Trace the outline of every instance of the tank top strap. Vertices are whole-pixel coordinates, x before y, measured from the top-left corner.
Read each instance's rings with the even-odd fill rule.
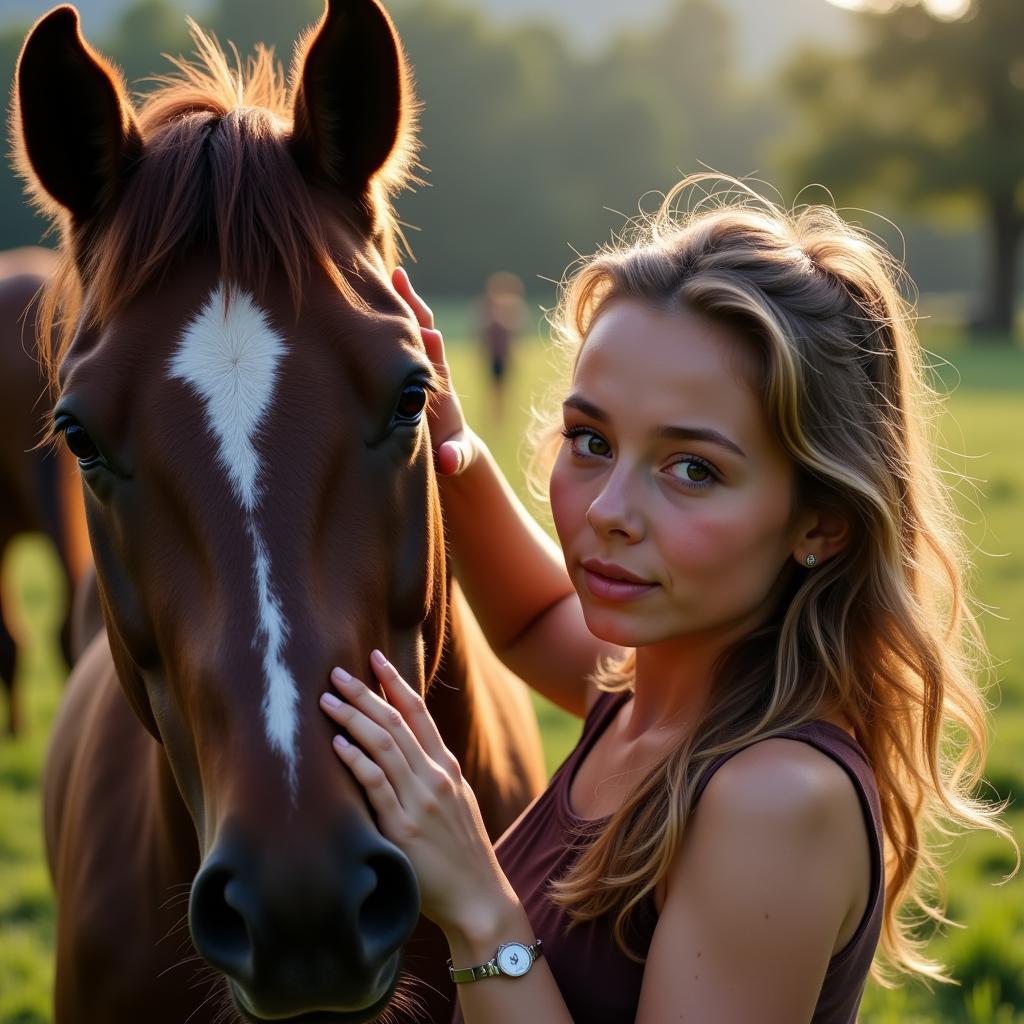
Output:
[[[606,728],[620,707],[630,697],[630,692],[616,692],[602,691],[589,709],[585,717],[581,734],[575,747],[555,773],[550,782],[550,788],[558,789],[571,783],[577,765],[583,759]]]
[[[631,695],[631,691],[601,691],[585,717],[581,738],[592,734],[599,735],[603,732],[609,721],[619,708]]]
[[[843,767],[851,779],[875,826],[874,832],[881,834],[882,825],[880,807],[874,775],[866,755],[857,740],[839,726],[824,720],[813,720],[772,736],[771,738],[792,739],[809,744],[824,753]],[[700,781],[695,794],[694,803],[698,800],[716,771],[740,750],[735,750],[714,759]]]

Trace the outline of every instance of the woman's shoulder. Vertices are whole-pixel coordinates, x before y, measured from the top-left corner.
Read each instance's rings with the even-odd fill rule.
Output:
[[[834,756],[801,738],[782,736],[756,741],[731,756],[715,770],[705,787],[698,807],[706,808],[714,804],[717,814],[735,813],[760,819],[772,817],[791,824],[824,824],[848,819],[860,825],[862,815],[860,799],[849,772]]]
[[[873,811],[877,801],[877,788],[870,760],[846,721],[840,717],[819,717],[785,729],[781,734],[752,740],[745,746],[715,758],[699,780],[694,800],[698,802],[714,782],[716,791],[723,790],[734,776],[759,776],[754,781],[768,789],[767,798],[804,795],[808,797],[828,786],[835,797],[845,796],[848,808],[864,807]],[[792,789],[783,778],[778,784],[763,776],[786,775],[790,784],[808,789]]]

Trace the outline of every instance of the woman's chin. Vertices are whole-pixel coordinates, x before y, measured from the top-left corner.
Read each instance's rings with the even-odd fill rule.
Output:
[[[584,608],[584,618],[588,629],[597,639],[625,648],[633,648],[646,645],[653,641],[646,635],[650,633],[649,624],[629,620],[621,614],[609,614],[606,610],[590,611]]]

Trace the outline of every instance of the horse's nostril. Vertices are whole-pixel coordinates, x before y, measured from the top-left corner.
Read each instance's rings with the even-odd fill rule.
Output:
[[[419,922],[419,891],[414,872],[406,856],[378,836],[345,834],[337,846],[307,837],[295,852],[278,850],[255,865],[250,845],[235,837],[223,840],[210,854],[193,883],[189,917],[195,950],[213,967],[231,979],[255,1016],[272,1020],[305,1006],[304,1012],[332,1006],[367,1005],[381,999],[394,980],[398,954]]]
[[[252,941],[246,921],[239,909],[232,905],[231,888],[238,885],[229,869],[211,868],[200,872],[193,884],[189,919],[194,943],[205,959],[231,977],[244,984],[250,983],[253,975]]]
[[[370,963],[381,963],[406,941],[418,920],[419,908],[419,891],[417,881],[409,863],[404,856],[394,856],[382,853],[370,856],[366,862],[376,875],[376,886],[366,897],[358,910],[359,930],[365,944],[367,959]]]

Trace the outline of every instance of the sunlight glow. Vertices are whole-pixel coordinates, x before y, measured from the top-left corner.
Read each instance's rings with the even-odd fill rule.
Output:
[[[946,20],[955,20],[967,14],[972,4],[972,0],[917,0],[923,7],[936,17]],[[904,4],[908,4],[914,0],[828,0],[833,6],[856,11],[872,11],[887,13]]]
[[[936,17],[951,20],[957,19],[965,15],[971,7],[971,0],[926,0],[925,5]]]

